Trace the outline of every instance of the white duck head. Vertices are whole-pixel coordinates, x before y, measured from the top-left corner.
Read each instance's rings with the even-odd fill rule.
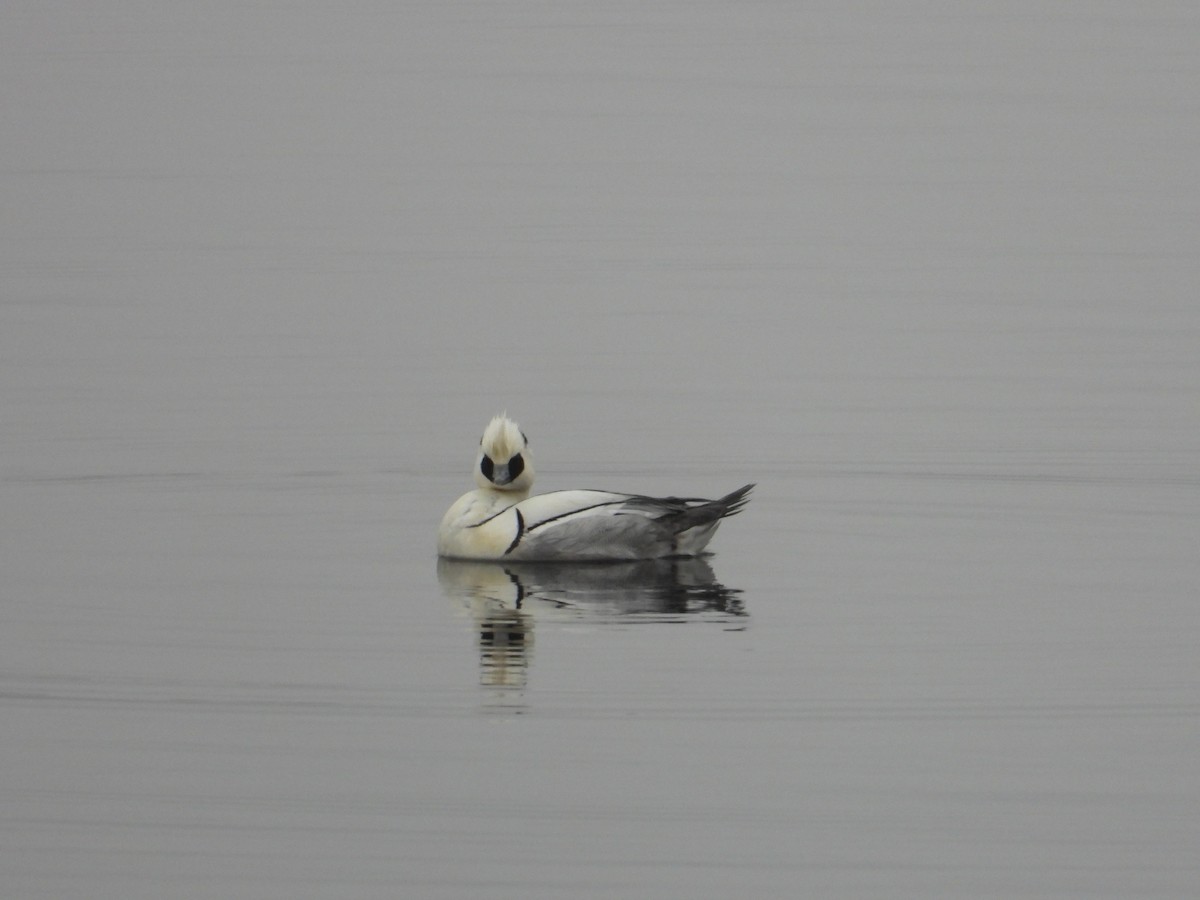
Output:
[[[475,479],[480,488],[518,493],[528,492],[532,485],[534,477],[534,470],[528,447],[528,441],[516,423],[502,414],[494,417],[485,430],[480,445],[480,450],[475,469]]]

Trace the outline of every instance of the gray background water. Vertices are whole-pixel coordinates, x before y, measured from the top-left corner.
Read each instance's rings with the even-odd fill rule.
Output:
[[[0,893],[12,897],[942,897],[1185,897],[1200,883],[1200,301],[1200,14],[1193,3],[788,3],[744,2],[5,3],[0,20]],[[466,488],[479,431],[500,408],[518,418],[532,440],[541,485],[711,495],[756,480],[753,504],[718,534],[709,571],[574,582],[538,572],[521,610],[504,573],[437,569],[432,536],[444,508]]]

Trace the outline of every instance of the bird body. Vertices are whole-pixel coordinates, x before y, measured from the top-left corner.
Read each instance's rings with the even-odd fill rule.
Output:
[[[463,495],[448,509],[439,528],[438,551],[442,557],[465,559],[542,561],[565,560],[624,560],[696,555],[703,551],[723,518],[736,514],[748,500],[749,484],[717,500],[666,498],[593,490],[564,490],[529,496],[534,474],[527,441],[517,425],[505,416],[496,416],[485,431],[474,472],[478,488]]]

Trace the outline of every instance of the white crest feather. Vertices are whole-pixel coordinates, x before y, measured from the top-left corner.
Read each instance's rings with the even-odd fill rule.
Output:
[[[493,461],[504,462],[524,449],[525,439],[517,423],[508,418],[505,412],[494,417],[485,429],[481,443],[484,451]]]

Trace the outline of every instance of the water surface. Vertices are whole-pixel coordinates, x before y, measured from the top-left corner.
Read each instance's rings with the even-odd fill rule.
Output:
[[[951,4],[539,4],[134,4],[11,4],[0,17],[0,92],[6,109],[0,223],[0,886],[18,897],[726,897],[737,894],[878,897],[1179,897],[1200,883],[1200,605],[1198,186],[1200,15],[1176,3],[1062,3],[1046,10],[986,13]],[[439,565],[432,550],[440,514],[465,489],[481,428],[503,408],[530,434],[542,489],[588,487],[705,497],[756,481],[755,497],[697,563],[571,571]]]

